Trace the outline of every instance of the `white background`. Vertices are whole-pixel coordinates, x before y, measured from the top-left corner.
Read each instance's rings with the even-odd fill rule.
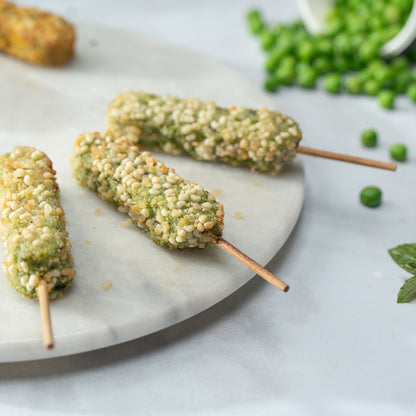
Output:
[[[407,275],[388,258],[387,249],[401,243],[416,241],[414,207],[416,109],[403,98],[398,101],[396,111],[387,112],[379,108],[374,99],[348,96],[332,97],[321,92],[287,89],[274,96],[276,107],[295,118],[304,130],[304,145],[387,160],[389,144],[400,141],[409,146],[409,160],[394,173],[304,157],[307,188],[303,212],[293,235],[268,266],[291,285],[291,291],[285,296],[257,277],[221,303],[187,321],[153,335],[118,346],[76,356],[28,363],[0,364],[0,415],[51,414],[240,415],[244,414],[315,415],[414,415],[416,402],[414,389],[416,338],[416,302],[399,306],[395,303],[397,291]],[[261,87],[263,56],[256,41],[246,31],[244,13],[253,5],[260,6],[271,20],[289,21],[298,15],[293,1],[161,1],[37,1],[36,5],[62,14],[74,23],[91,22],[148,34],[195,49],[228,64]],[[382,206],[372,210],[359,205],[359,190],[370,183],[380,186],[385,194]],[[380,133],[380,145],[375,149],[364,149],[359,142],[360,131],[375,127]]]

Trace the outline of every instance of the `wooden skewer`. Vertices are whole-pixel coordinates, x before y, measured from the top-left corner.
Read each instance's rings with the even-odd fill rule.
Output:
[[[219,246],[238,260],[245,265],[255,272],[264,279],[280,290],[286,293],[289,289],[289,286],[284,282],[267,270],[254,260],[249,257],[234,246],[221,237],[215,241],[215,244]]]
[[[396,171],[397,165],[393,163],[385,162],[378,161],[364,158],[331,152],[315,149],[307,147],[300,146],[297,148],[297,152],[303,154],[330,159],[352,163],[393,171]]]
[[[46,281],[41,280],[37,288],[37,293],[39,301],[41,317],[43,336],[44,345],[46,349],[51,349],[54,345],[51,322],[50,317],[49,298]]]

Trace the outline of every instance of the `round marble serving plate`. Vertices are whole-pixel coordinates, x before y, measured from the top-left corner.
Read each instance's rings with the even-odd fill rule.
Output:
[[[77,57],[66,66],[55,69],[34,66],[0,55],[0,138],[1,152],[7,152],[16,145],[31,145],[45,151],[53,161],[56,169],[77,269],[76,280],[63,298],[52,303],[51,309],[55,348],[49,351],[43,349],[37,301],[22,298],[8,283],[4,276],[0,280],[0,362],[40,359],[77,353],[112,345],[143,336],[179,322],[215,304],[236,290],[253,277],[253,273],[220,249],[172,251],[157,246],[144,234],[133,227],[125,229],[120,225],[126,218],[88,191],[79,187],[72,176],[69,160],[75,138],[79,132],[105,129],[106,106],[116,94],[127,89],[138,89],[163,94],[172,93],[182,96],[198,96],[203,99],[214,99],[219,105],[274,106],[267,96],[234,71],[208,58],[186,49],[150,38],[99,27],[82,26],[78,28]],[[217,164],[200,163],[184,157],[157,155],[184,177],[201,184],[206,190],[219,192],[217,199],[225,205],[225,238],[262,264],[267,264],[287,239],[299,216],[304,196],[304,183],[302,163],[299,159],[277,178],[250,173],[247,169]],[[113,282],[110,290],[103,290],[102,284],[109,279]],[[276,297],[287,296],[276,289]]]

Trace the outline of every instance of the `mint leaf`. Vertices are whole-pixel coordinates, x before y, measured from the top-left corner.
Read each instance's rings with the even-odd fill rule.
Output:
[[[410,302],[416,295],[416,276],[414,276],[405,281],[405,282],[399,291],[397,299],[398,304],[399,303],[403,303]]]
[[[388,251],[393,260],[401,267],[405,270],[413,274],[416,274],[416,244],[403,244],[393,248]]]

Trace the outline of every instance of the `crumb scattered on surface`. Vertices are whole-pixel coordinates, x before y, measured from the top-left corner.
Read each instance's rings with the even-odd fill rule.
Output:
[[[101,215],[101,209],[97,209],[94,211],[94,215],[98,216]]]
[[[88,245],[92,244],[91,243],[91,241],[89,240],[85,240],[85,244]]]
[[[132,221],[131,219],[127,219],[127,220],[121,222],[120,224],[122,228],[128,228],[132,225]]]
[[[97,228],[94,226],[91,228],[94,230]]]
[[[241,212],[235,212],[234,214],[234,218],[238,219],[242,219],[243,217],[243,213]]]
[[[102,285],[102,289],[105,291],[110,289],[112,286],[112,282],[111,280],[107,280],[105,281],[104,281]]]
[[[255,180],[252,182],[254,186],[258,186],[259,184],[260,183],[256,180]]]
[[[217,197],[222,193],[221,189],[214,189],[212,192],[212,194],[216,197]]]

